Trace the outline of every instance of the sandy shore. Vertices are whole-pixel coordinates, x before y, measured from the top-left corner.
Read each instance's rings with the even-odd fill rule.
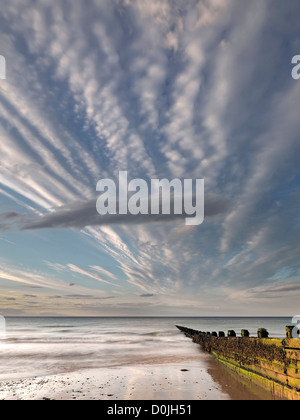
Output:
[[[208,370],[207,359],[203,364],[198,361],[174,364],[124,366],[111,368],[87,369],[56,375],[5,381],[0,382],[0,400],[6,400],[120,400],[196,400],[269,399],[270,395],[260,395],[256,392],[251,392],[225,369],[219,366],[212,364]]]
[[[0,399],[13,400],[41,400],[46,399],[63,400],[163,400],[216,399],[228,399],[228,397],[212,379],[203,366],[199,369],[199,363],[185,363],[187,364],[173,365],[133,366],[113,368],[95,369],[86,369],[69,373],[44,377],[31,378],[9,381],[3,381],[0,385]]]

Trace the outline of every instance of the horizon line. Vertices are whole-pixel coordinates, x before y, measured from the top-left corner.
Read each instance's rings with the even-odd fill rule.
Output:
[[[190,316],[186,315],[182,316],[148,316],[144,315],[138,316],[104,316],[106,315],[98,316],[89,316],[67,315],[51,315],[47,316],[37,315],[26,315],[22,316],[14,315],[1,315],[5,318],[13,318],[17,319],[28,318],[76,318],[92,318],[96,319],[103,318],[114,318],[118,319],[125,318],[133,318],[131,319],[140,318],[146,318],[150,319],[167,318],[165,319],[176,318],[288,318],[292,318],[295,316],[287,315],[230,315],[215,315],[217,316],[211,315],[207,316],[203,315],[195,316]]]

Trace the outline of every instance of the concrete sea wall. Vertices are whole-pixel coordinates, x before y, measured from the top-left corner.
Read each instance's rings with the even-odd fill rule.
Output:
[[[250,337],[247,330],[242,330],[241,337],[237,337],[235,331],[228,331],[227,338],[223,332],[213,333],[203,332],[184,327],[177,326],[177,328],[196,343],[201,345],[202,348],[213,355],[220,361],[239,374],[245,377],[250,381],[263,387],[273,393],[275,397],[284,398],[291,400],[300,400],[300,340],[291,338],[290,327],[287,327],[287,339],[278,339],[268,338],[268,332],[264,329],[258,330],[258,338]]]

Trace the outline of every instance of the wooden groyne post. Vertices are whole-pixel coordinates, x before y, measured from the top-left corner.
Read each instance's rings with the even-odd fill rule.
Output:
[[[272,392],[274,396],[291,400],[300,400],[300,339],[292,338],[294,326],[286,328],[286,339],[280,339],[268,338],[269,334],[267,330],[262,328],[257,331],[257,337],[250,337],[249,330],[242,330],[239,338],[234,330],[229,330],[226,337],[224,332],[214,333],[203,332],[185,327],[177,326],[177,328],[196,343],[200,344],[204,351],[211,353],[221,362],[239,374],[245,377],[250,381],[259,385]]]

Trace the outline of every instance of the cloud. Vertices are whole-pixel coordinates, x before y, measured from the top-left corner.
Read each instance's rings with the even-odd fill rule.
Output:
[[[104,279],[96,273],[94,271],[83,269],[73,264],[67,264],[68,268],[73,272],[89,277],[100,282],[108,284],[116,287],[120,287],[118,284],[112,283],[111,282]]]
[[[58,290],[62,293],[66,294],[70,294],[70,284],[66,281],[58,280],[55,278],[51,278],[47,273],[36,270],[25,270],[21,268],[13,267],[13,269],[1,262],[0,278],[11,283],[9,287],[15,286],[20,289],[28,290],[30,288],[39,289],[40,296],[47,296],[52,290]],[[65,271],[70,271],[91,277],[94,274],[71,264],[65,267]],[[86,295],[90,290],[84,286],[74,284],[73,287],[74,293]],[[100,297],[107,297],[106,293],[100,290],[93,290],[94,296],[95,298]],[[95,274],[92,278],[94,278],[100,282],[108,283],[115,287],[117,285],[107,282]],[[37,295],[32,295],[24,292],[23,297],[37,297]]]
[[[96,271],[105,276],[106,277],[108,277],[114,280],[117,280],[117,278],[114,274],[107,270],[102,267],[98,266],[91,266],[89,267]]]
[[[19,217],[18,213],[14,212],[7,212],[0,214],[1,221],[2,220],[9,220],[14,219]]]
[[[8,70],[7,79],[0,84],[0,145],[1,245],[6,261],[0,264],[3,283],[15,284],[16,288],[37,288],[40,293],[51,290],[54,297],[69,293],[72,277],[77,279],[71,290],[76,294],[92,295],[80,283],[113,288],[117,282],[138,294],[154,295],[172,308],[181,306],[179,296],[186,292],[185,308],[189,299],[197,309],[198,295],[202,298],[201,307],[207,309],[211,304],[221,308],[224,301],[233,308],[234,296],[245,304],[246,296],[276,295],[266,290],[297,284],[299,247],[299,125],[298,110],[299,86],[290,77],[291,57],[299,52],[299,1],[289,0],[289,8],[283,1],[197,0],[141,0],[91,1],[88,8],[81,0],[48,2],[40,2],[33,7],[17,0],[13,0],[1,6],[1,52],[6,58]],[[193,230],[186,227],[181,217],[121,216],[99,217],[94,202],[97,179],[112,178],[117,170],[127,170],[136,178],[205,178],[206,186],[205,212],[208,222]],[[29,250],[36,251],[39,257],[29,268]],[[18,261],[26,261],[28,267],[15,268]],[[44,261],[46,274],[38,269],[39,261]],[[76,255],[75,264],[70,264],[71,249]],[[39,303],[50,311],[50,306],[42,299]],[[70,3],[70,13],[65,13],[65,6]],[[123,307],[132,300],[130,295]]]
[[[24,214],[20,214],[15,212],[3,212],[5,213],[0,213],[0,230],[3,231],[8,231],[12,229],[12,228],[16,228],[21,227],[22,223],[28,221],[28,216]]]
[[[86,300],[96,300],[94,301],[101,300],[107,300],[114,299],[117,297],[115,296],[109,296],[101,297],[97,297],[93,295],[89,295],[79,294],[78,295],[74,294],[71,294],[64,296],[64,298],[71,299],[75,299],[83,301]]]
[[[96,210],[96,201],[92,200],[85,203],[75,203],[70,206],[60,208],[51,214],[43,216],[35,221],[24,223],[21,230],[49,229],[72,228],[77,228],[81,229],[88,226],[116,225],[131,224],[136,224],[159,223],[170,222],[182,219],[189,216],[186,214],[178,215],[174,214],[166,215],[133,215],[129,214],[125,215],[112,215],[100,216]],[[205,217],[210,217],[219,215],[227,212],[230,207],[230,201],[221,197],[214,196],[205,198]],[[19,218],[24,218],[20,214]]]

